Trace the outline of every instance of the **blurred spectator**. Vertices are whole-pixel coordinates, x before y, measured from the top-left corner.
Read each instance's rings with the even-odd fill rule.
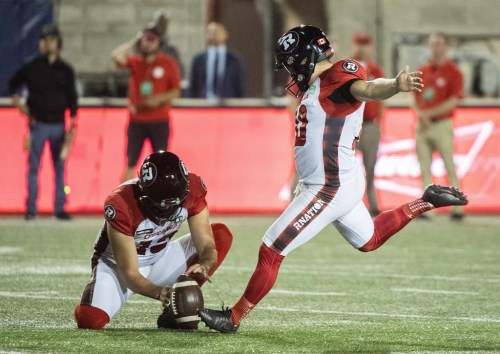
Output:
[[[161,38],[160,45],[160,50],[164,53],[170,55],[176,59],[179,68],[181,73],[182,78],[184,72],[182,64],[179,53],[176,47],[171,44],[168,35],[168,27],[170,18],[164,11],[160,10],[154,13],[152,24],[151,22],[148,27],[154,28],[159,34]],[[138,52],[140,52],[140,48],[137,48]]]
[[[383,101],[368,101],[365,104],[361,137],[358,147],[363,156],[363,162],[366,174],[366,190],[370,214],[373,216],[380,214],[374,182],[376,162],[381,133],[380,123],[383,115],[384,105]],[[383,69],[372,61],[373,50],[372,37],[367,33],[356,33],[353,38],[353,58],[359,61],[366,68],[368,80],[384,77]]]
[[[70,216],[65,210],[66,197],[64,189],[65,185],[65,157],[61,154],[65,141],[65,111],[69,107],[71,118],[71,135],[74,128],[77,109],[77,96],[75,88],[75,79],[72,67],[59,57],[62,46],[62,37],[57,27],[52,24],[44,28],[40,38],[39,49],[41,54],[28,62],[19,69],[9,81],[9,91],[14,105],[27,116],[30,132],[28,141],[26,145],[29,150],[28,164],[29,166],[27,179],[28,191],[25,219],[30,221],[37,216],[38,178],[41,157],[46,141],[49,141],[53,164],[55,172],[55,202],[54,213],[56,218],[62,220],[70,220]],[[21,86],[27,86],[28,92],[27,104],[22,100],[18,93]]]
[[[219,23],[213,22],[208,24],[206,36],[207,46],[207,50],[195,56],[192,62],[190,77],[190,97],[212,99],[235,98],[240,98],[244,96],[244,72],[242,62],[238,55],[228,50],[226,46],[228,35],[224,26]]]
[[[463,77],[457,66],[447,56],[448,45],[449,41],[446,34],[438,32],[430,35],[428,41],[431,55],[429,62],[418,69],[423,72],[422,77],[425,85],[421,93],[415,92],[413,106],[418,117],[418,122],[416,130],[416,150],[421,169],[422,181],[424,188],[432,183],[431,165],[433,152],[437,151],[442,157],[451,185],[459,188],[459,182],[456,172],[453,158],[454,144],[454,135],[452,118],[455,109],[463,95]],[[453,220],[459,220],[463,218],[463,213],[461,207],[454,207],[450,215]]]
[[[135,166],[140,155],[145,140],[149,139],[154,151],[166,150],[170,133],[169,120],[170,101],[180,96],[180,74],[176,59],[160,51],[161,35],[154,27],[148,27],[141,32],[139,36],[119,46],[112,51],[111,55],[117,66],[130,70],[131,74],[129,84],[129,106],[130,120],[127,132],[127,156],[128,164],[123,179],[127,180],[133,178]],[[138,44],[141,54],[134,54],[133,49]]]

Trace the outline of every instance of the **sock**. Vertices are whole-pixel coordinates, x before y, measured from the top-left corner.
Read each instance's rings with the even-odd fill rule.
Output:
[[[392,236],[408,224],[412,219],[425,212],[434,208],[430,203],[426,202],[421,199],[416,200],[389,211],[386,211],[378,215],[374,220],[375,229],[372,238],[358,250],[365,252],[373,251],[381,246]]]
[[[247,287],[243,295],[237,303],[233,306],[231,320],[236,325],[240,323],[243,318],[247,315],[272,288],[276,280],[281,263],[284,258],[285,257],[272,250],[264,244],[262,244],[259,250],[259,256],[256,268],[248,283]]]

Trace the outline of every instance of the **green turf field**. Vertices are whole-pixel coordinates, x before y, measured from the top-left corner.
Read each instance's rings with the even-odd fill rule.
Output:
[[[374,253],[364,254],[352,249],[332,227],[324,231],[309,243],[285,258],[276,287],[245,320],[236,335],[223,335],[204,328],[191,333],[156,330],[156,318],[162,309],[159,303],[136,295],[103,331],[76,330],[72,317],[73,309],[90,274],[89,260],[93,242],[102,221],[97,218],[78,218],[72,222],[57,222],[51,219],[42,219],[27,223],[17,218],[5,217],[0,219],[0,352],[75,353],[204,353],[277,352],[306,353],[466,353],[500,352],[500,217],[469,217],[462,223],[451,223],[443,216],[431,221],[415,221]],[[239,298],[254,267],[262,234],[273,221],[272,217],[213,217],[214,221],[226,222],[235,235],[233,247],[220,270],[213,276],[213,283],[204,287],[205,303],[216,308],[223,300],[230,306]]]

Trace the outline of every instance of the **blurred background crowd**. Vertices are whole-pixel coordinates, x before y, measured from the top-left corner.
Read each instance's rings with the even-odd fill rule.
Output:
[[[80,97],[127,97],[127,72],[117,70],[108,55],[117,45],[130,39],[149,24],[155,24],[162,36],[162,49],[176,57],[182,69],[182,97],[201,97],[196,90],[197,81],[193,79],[196,57],[215,41],[227,42],[227,46],[240,62],[245,87],[234,93],[235,97],[260,97],[281,96],[283,77],[272,70],[272,48],[275,40],[284,30],[300,23],[314,24],[326,32],[336,48],[338,59],[352,55],[351,42],[354,32],[368,32],[374,40],[374,58],[391,77],[403,63],[415,68],[425,62],[428,55],[426,40],[428,33],[443,31],[450,35],[452,47],[451,56],[464,74],[465,94],[469,97],[500,97],[500,32],[497,20],[500,16],[500,9],[496,0],[484,0],[479,3],[460,0],[445,0],[437,2],[430,0],[413,1],[407,0],[313,0],[309,1],[291,0],[270,1],[266,0],[154,0],[134,1],[112,0],[101,1],[53,0],[2,0],[0,4],[0,23],[2,38],[0,45],[0,96],[7,96],[7,81],[17,67],[38,51],[38,37],[44,25],[56,22],[64,38],[64,58],[74,66],[77,82],[77,91]],[[222,34],[207,26],[211,21],[222,24]]]

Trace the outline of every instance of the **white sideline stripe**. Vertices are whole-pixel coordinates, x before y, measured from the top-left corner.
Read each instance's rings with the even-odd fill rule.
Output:
[[[350,315],[358,316],[377,317],[411,318],[416,319],[426,319],[444,321],[462,321],[475,322],[496,323],[500,323],[500,319],[484,318],[462,317],[439,317],[433,316],[423,315],[388,313],[364,312],[341,311],[327,310],[303,309],[288,308],[274,307],[256,307],[256,309],[273,311],[290,312],[299,312],[308,313],[327,314]]]
[[[189,280],[189,281],[178,282],[178,283],[173,284],[173,288],[178,288],[192,286],[198,286],[198,284],[197,282],[193,280]]]
[[[7,254],[18,253],[22,251],[24,249],[20,247],[10,247],[6,246],[4,247],[0,247],[0,254]]]
[[[280,273],[290,273],[302,275],[324,275],[326,270],[327,274],[354,277],[352,276],[366,277],[384,277],[391,278],[414,279],[442,280],[445,281],[465,281],[469,282],[480,281],[495,283],[500,282],[500,278],[478,278],[472,277],[452,276],[430,275],[406,274],[395,274],[373,273],[368,272],[364,273],[347,272],[330,270],[326,269],[321,271],[312,270],[308,270],[291,266],[280,268]],[[244,272],[253,272],[256,268],[246,267],[222,266],[219,269],[223,271]]]
[[[200,321],[201,319],[200,317],[195,315],[196,316],[187,316],[179,318],[176,319],[177,322],[182,323],[196,321]]]
[[[461,291],[436,290],[429,289],[407,288],[391,288],[392,291],[396,292],[400,292],[421,293],[436,294],[453,295],[479,295],[479,292]]]
[[[277,294],[294,295],[299,295],[320,296],[344,296],[348,295],[346,293],[338,292],[319,292],[299,291],[287,290],[277,289],[273,289],[272,288],[271,293]]]
[[[382,317],[407,318],[436,320],[443,321],[458,321],[473,322],[496,323],[500,323],[500,319],[486,318],[462,317],[440,317],[423,315],[379,313],[371,312],[334,311],[334,310],[298,309],[293,308],[271,307],[258,306],[256,309],[269,311],[292,312],[324,314],[352,315],[355,316]],[[0,296],[10,297],[38,299],[69,300],[78,301],[79,298],[75,297],[52,296],[44,295],[36,295],[32,293],[22,292],[0,292]],[[129,300],[128,303],[143,303],[158,306],[158,303],[153,301]],[[216,307],[218,304],[206,304],[206,306],[212,307]]]

